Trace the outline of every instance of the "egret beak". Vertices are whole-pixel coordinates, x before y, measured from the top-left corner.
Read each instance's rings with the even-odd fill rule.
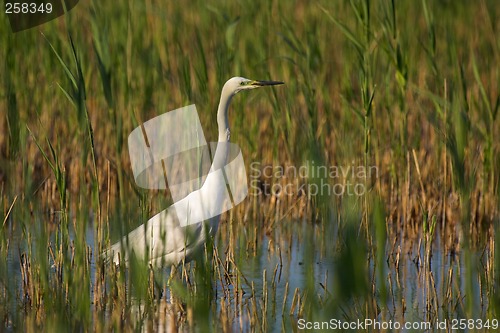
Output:
[[[250,85],[258,87],[267,86],[279,85],[284,84],[284,82],[278,81],[252,81]]]

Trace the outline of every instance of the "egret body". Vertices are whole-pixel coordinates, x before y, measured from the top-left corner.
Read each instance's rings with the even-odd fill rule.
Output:
[[[115,263],[128,262],[133,252],[138,259],[147,258],[153,266],[158,267],[172,265],[190,261],[200,253],[209,237],[213,237],[217,231],[220,214],[206,221],[185,226],[181,226],[175,212],[176,205],[181,205],[179,200],[167,209],[159,213],[121,239],[107,250],[104,255]],[[218,133],[218,144],[209,173],[202,186],[197,192],[197,200],[201,200],[204,205],[208,205],[208,210],[217,211],[223,200],[221,196],[226,187],[225,183],[221,183],[221,177],[211,177],[214,171],[222,168],[226,165],[229,153],[229,147],[230,133],[228,118],[228,110],[232,97],[240,91],[253,89],[261,87],[283,84],[283,82],[273,81],[259,81],[251,80],[241,77],[233,77],[224,84],[221,95],[217,113]],[[194,192],[181,200],[189,200]]]

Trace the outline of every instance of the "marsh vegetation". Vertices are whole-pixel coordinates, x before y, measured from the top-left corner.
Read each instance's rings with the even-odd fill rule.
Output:
[[[81,2],[65,16],[38,27],[12,34],[5,14],[0,21],[0,331],[152,331],[167,327],[184,331],[287,331],[300,329],[300,319],[310,322],[337,319],[346,322],[369,319],[401,322],[431,322],[458,319],[498,320],[499,309],[500,184],[499,123],[500,96],[499,7],[495,0],[465,1],[161,1]],[[286,81],[286,87],[237,96],[230,109],[231,140],[240,146],[249,172],[249,196],[242,204],[222,216],[219,232],[200,260],[173,269],[153,270],[140,260],[131,262],[129,268],[112,266],[98,256],[104,249],[171,203],[168,191],[145,191],[135,186],[127,150],[127,136],[135,127],[159,114],[190,104],[196,104],[207,139],[217,139],[216,111],[222,84],[232,75]],[[363,193],[326,192],[321,189],[348,184],[361,185]],[[341,171],[333,178],[330,173],[311,173],[311,165]],[[346,168],[363,168],[364,175],[345,173]],[[304,172],[286,173],[303,167]]]

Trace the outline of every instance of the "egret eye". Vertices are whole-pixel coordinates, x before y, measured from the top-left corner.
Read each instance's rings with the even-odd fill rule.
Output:
[[[240,81],[240,86],[244,86],[245,84],[246,83],[242,81],[241,83]]]

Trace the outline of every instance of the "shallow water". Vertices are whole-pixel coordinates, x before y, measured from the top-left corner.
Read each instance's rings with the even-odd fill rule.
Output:
[[[334,225],[324,230],[317,224],[313,224],[302,221],[281,221],[270,236],[260,232],[257,238],[257,249],[248,251],[243,247],[234,249],[238,268],[245,278],[241,280],[242,299],[237,302],[233,286],[226,281],[223,287],[219,280],[213,282],[217,306],[211,320],[217,321],[222,307],[221,300],[228,290],[229,299],[225,299],[225,307],[232,309],[231,326],[234,331],[251,330],[249,314],[252,308],[252,284],[257,301],[257,311],[262,311],[264,304],[264,291],[263,273],[265,269],[267,288],[267,329],[271,331],[297,329],[297,310],[290,316],[290,309],[296,287],[301,292],[311,287],[310,279],[313,278],[313,288],[318,297],[326,301],[326,308],[335,300],[335,293],[338,289],[340,273],[345,270],[338,258],[337,243],[344,241],[337,236],[337,229]],[[380,295],[380,280],[376,281],[376,293],[381,312],[376,320],[411,321],[433,321],[460,317],[463,299],[452,296],[449,302],[445,302],[445,296],[450,290],[449,284],[455,285],[454,296],[457,289],[464,294],[466,279],[460,278],[466,274],[463,253],[452,255],[445,252],[438,236],[433,243],[430,265],[426,263],[424,246],[415,243],[410,252],[401,254],[398,270],[394,264],[391,255],[385,255],[388,259],[384,271],[387,293],[385,307]],[[22,278],[20,270],[20,254],[27,251],[22,230],[14,230],[10,225],[7,233],[10,240],[7,264],[10,299],[10,313],[17,313],[17,304],[22,304]],[[480,285],[481,280],[480,267],[475,267],[474,306],[477,318],[485,318],[488,305],[485,288]],[[352,320],[356,307],[356,299],[343,305],[347,308],[344,313],[333,313],[328,318],[328,312],[321,312],[323,320],[337,319],[342,320]],[[87,245],[91,247],[94,254],[93,233],[93,226],[89,223],[86,234]],[[472,262],[483,265],[488,254],[472,252]],[[374,261],[367,252],[366,258],[369,262],[369,279],[376,277]],[[217,238],[217,246],[219,253],[223,254],[227,246],[220,234]],[[252,227],[248,224],[237,229],[245,240]],[[91,265],[91,281],[94,281],[95,269],[95,257]],[[288,288],[284,314],[282,311],[287,282]],[[163,297],[168,306],[169,294],[167,290]],[[166,281],[170,273],[168,269],[162,272]],[[228,232],[223,224],[218,232]],[[32,226],[31,234],[37,234],[37,228]],[[37,239],[33,237],[33,248],[37,247]],[[157,329],[161,329],[166,325],[164,320]],[[450,313],[449,307],[457,310]],[[55,237],[53,231],[49,238]],[[69,237],[73,237],[71,229]],[[358,314],[362,319],[364,314]]]

